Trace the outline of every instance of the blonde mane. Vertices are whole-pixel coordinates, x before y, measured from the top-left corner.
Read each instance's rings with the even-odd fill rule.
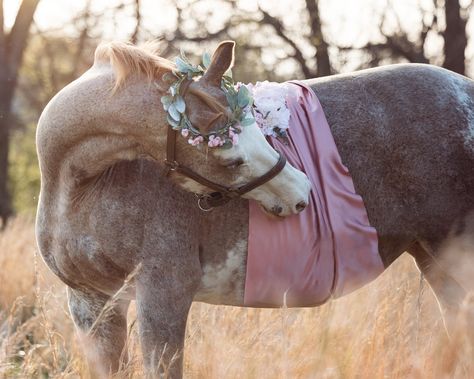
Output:
[[[159,47],[159,42],[155,41],[138,46],[123,42],[115,42],[103,43],[98,46],[95,52],[95,62],[102,61],[109,61],[115,71],[116,78],[115,82],[114,91],[120,87],[125,82],[127,78],[133,75],[145,75],[149,81],[158,79],[165,73],[175,69],[174,63],[158,55]]]
[[[175,64],[171,61],[158,55],[160,45],[159,41],[152,41],[138,46],[123,42],[111,42],[100,44],[95,51],[95,62],[109,62],[114,69],[115,73],[115,84],[112,91],[113,93],[122,86],[129,76],[136,75],[144,75],[150,82],[161,78],[163,74],[171,71],[176,68]],[[226,106],[222,104],[214,97],[198,89],[191,88],[189,92],[199,97],[212,110],[216,112],[214,121],[223,116],[229,117],[229,113]]]

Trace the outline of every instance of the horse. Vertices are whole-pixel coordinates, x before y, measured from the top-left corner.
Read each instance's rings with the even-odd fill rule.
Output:
[[[211,190],[207,186],[168,168],[166,163],[168,123],[160,99],[169,88],[163,77],[176,66],[159,55],[154,45],[137,46],[115,42],[98,46],[92,67],[79,78],[60,91],[45,108],[37,125],[37,149],[41,173],[41,190],[36,222],[37,243],[45,263],[67,286],[69,308],[79,336],[87,345],[85,353],[94,376],[105,377],[116,372],[127,358],[123,352],[127,337],[127,310],[131,300],[135,300],[145,372],[150,376],[168,375],[176,379],[182,376],[182,354],[187,316],[192,301],[243,306],[248,234],[249,199],[257,201],[266,212],[281,217],[300,212],[310,190],[305,175],[287,164],[277,175],[211,212],[204,212],[197,207],[195,194],[207,195]],[[342,159],[352,175],[355,187],[364,200],[370,222],[377,230],[380,256],[386,268],[406,251],[412,256],[437,297],[449,328],[454,323],[456,312],[467,293],[472,290],[474,221],[474,82],[442,68],[418,64],[400,64],[304,81],[317,95],[322,105]],[[175,139],[174,153],[178,162],[202,178],[228,187],[257,181],[277,165],[278,156],[256,127],[242,130],[239,144],[229,149],[197,149],[182,138]],[[202,78],[191,83],[185,96],[187,115],[194,125],[204,132],[225,119],[219,110],[227,104],[220,87],[222,76],[233,64],[234,42],[226,40],[217,47],[208,70]],[[133,278],[131,289],[121,291],[131,274]],[[107,317],[100,321],[104,306],[108,308]]]

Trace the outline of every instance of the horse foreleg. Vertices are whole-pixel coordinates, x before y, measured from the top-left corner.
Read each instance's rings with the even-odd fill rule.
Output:
[[[147,377],[154,378],[164,377],[169,378],[182,378],[182,357],[186,323],[188,312],[198,286],[200,273],[195,270],[183,269],[191,266],[190,262],[185,262],[181,268],[171,267],[159,268],[144,264],[144,269],[137,279],[136,295],[140,337],[146,373]]]
[[[89,292],[74,290],[68,287],[68,299],[70,311],[74,322],[93,378],[107,378],[118,371],[121,363],[127,360],[128,356],[124,350],[127,337],[127,323],[126,318],[129,301],[115,301],[111,303],[108,296],[97,292]]]

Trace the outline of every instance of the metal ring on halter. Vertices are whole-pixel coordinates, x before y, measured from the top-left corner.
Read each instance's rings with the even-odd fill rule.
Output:
[[[200,197],[199,197],[197,202],[200,210],[206,212],[212,211],[215,208],[211,206],[208,207],[210,208],[206,208],[200,203],[207,198],[206,196],[202,196]]]

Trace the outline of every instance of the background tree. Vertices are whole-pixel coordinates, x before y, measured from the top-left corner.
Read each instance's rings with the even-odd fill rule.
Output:
[[[11,198],[8,189],[8,174],[10,131],[12,121],[11,116],[11,109],[12,103],[24,50],[27,42],[28,32],[39,0],[23,0],[18,11],[14,24],[9,32],[6,31],[4,25],[3,0],[0,0],[0,220],[2,228],[5,224],[7,219],[12,213],[11,202]]]
[[[466,60],[465,53],[468,41],[466,27],[472,3],[468,6],[463,8],[458,0],[433,0],[431,6],[427,9],[419,5],[419,20],[417,33],[413,33],[413,27],[409,30],[402,26],[401,15],[395,11],[393,2],[389,0],[387,10],[382,16],[379,22],[379,28],[382,42],[369,42],[360,48],[367,51],[371,58],[366,66],[376,66],[383,62],[391,62],[406,61],[414,63],[428,63],[439,64],[441,59],[441,66],[465,76],[466,72]],[[428,40],[440,37],[443,41],[443,52],[437,52],[435,56],[430,56],[428,52]],[[391,14],[396,21],[396,27],[389,28],[387,20]],[[353,50],[355,47],[347,47],[346,50]]]
[[[177,11],[176,29],[165,36],[169,45],[183,45],[213,43],[224,38],[232,38],[238,42],[236,69],[239,70],[238,62],[251,61],[255,74],[249,76],[250,72],[245,73],[244,77],[239,76],[240,79],[249,81],[263,76],[267,79],[276,80],[283,79],[275,73],[274,67],[259,66],[260,61],[259,57],[264,52],[273,54],[275,58],[270,65],[278,64],[285,61],[291,61],[300,79],[329,75],[335,71],[331,64],[328,41],[323,29],[323,25],[321,21],[319,0],[305,0],[301,2],[295,2],[292,13],[301,16],[298,20],[299,24],[288,24],[281,15],[275,15],[270,8],[266,8],[255,1],[253,10],[242,6],[238,0],[221,1],[221,7],[212,2],[212,9],[220,9],[225,15],[218,29],[211,30],[206,21],[210,16],[211,12],[202,10],[204,1],[200,0],[181,1],[173,1]],[[187,22],[192,14],[195,22],[191,24]],[[167,50],[177,52],[176,48],[171,48]],[[228,11],[222,11],[228,6]]]

